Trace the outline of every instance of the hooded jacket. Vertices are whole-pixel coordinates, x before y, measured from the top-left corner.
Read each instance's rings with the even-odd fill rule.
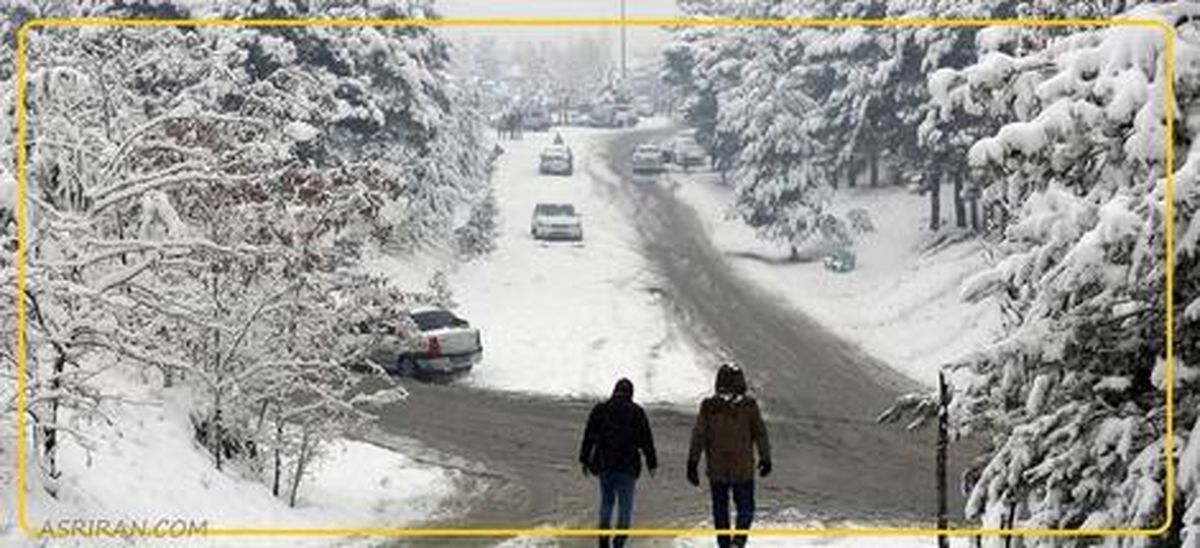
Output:
[[[657,458],[651,430],[644,410],[632,400],[633,390],[632,383],[626,379],[617,382],[611,398],[596,405],[590,413],[580,449],[579,459],[594,475],[606,472],[618,472],[638,476],[641,470],[641,462],[643,455],[648,469],[657,469]]]
[[[771,460],[768,435],[756,400],[746,394],[746,382],[743,372],[736,367],[722,366],[717,375],[716,394],[703,400],[691,437],[688,460],[694,462],[703,454],[709,479],[715,482],[744,482],[754,480],[755,464],[754,452],[756,447],[759,460],[767,461]]]

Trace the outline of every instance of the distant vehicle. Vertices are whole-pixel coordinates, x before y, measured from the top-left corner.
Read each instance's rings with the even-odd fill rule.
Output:
[[[703,148],[698,144],[693,136],[687,134],[676,137],[673,143],[671,154],[673,163],[686,169],[691,167],[704,165],[707,159],[707,155]]]
[[[647,118],[653,116],[655,113],[654,105],[648,100],[644,100],[639,102],[636,107],[636,114],[640,117]]]
[[[615,105],[613,112],[613,118],[612,123],[613,127],[631,127],[637,125],[639,120],[637,114],[631,106],[626,104]]]
[[[564,145],[552,145],[545,148],[540,155],[539,164],[539,173],[546,174],[565,175],[570,176],[573,172],[573,155],[570,148]]]
[[[361,322],[352,329],[355,335],[362,338],[363,344],[370,344],[364,356],[391,374],[427,378],[444,377],[468,371],[482,359],[482,345],[479,330],[470,326],[469,322],[440,307],[421,307],[410,311],[407,316],[399,315]],[[418,334],[415,346],[406,335],[414,331]],[[406,321],[411,322],[407,329],[401,323]],[[355,364],[355,368],[361,368],[361,364]]]
[[[637,145],[633,153],[631,162],[633,174],[656,174],[661,173],[666,170],[663,152],[658,146],[650,144]]]
[[[567,124],[575,126],[591,126],[593,122],[592,118],[587,110],[581,109],[569,111],[567,117]]]
[[[592,107],[588,117],[590,127],[615,127],[616,112],[615,108],[610,104],[600,104]]]
[[[465,373],[474,367],[482,358],[481,332],[464,319],[443,308],[430,306],[415,309],[410,312],[410,318],[421,335],[416,349],[401,353],[396,360],[395,373],[406,376],[433,378]]]
[[[536,239],[551,239],[582,240],[583,234],[581,220],[572,204],[556,203],[540,203],[535,206],[531,222],[531,235]]]
[[[548,131],[552,124],[552,120],[549,112],[544,109],[538,108],[526,110],[522,118],[525,129],[532,131]]]

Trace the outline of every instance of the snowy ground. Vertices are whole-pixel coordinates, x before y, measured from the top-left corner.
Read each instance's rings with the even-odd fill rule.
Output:
[[[217,471],[206,453],[194,443],[189,421],[178,402],[185,396],[181,391],[154,389],[130,380],[125,373],[110,372],[102,382],[108,390],[120,389],[126,400],[109,408],[110,424],[92,424],[86,431],[96,444],[90,453],[74,442],[64,443],[59,457],[63,476],[56,482],[57,499],[49,497],[36,481],[41,474],[31,473],[29,521],[36,530],[50,520],[77,519],[134,520],[151,519],[190,520],[206,524],[210,528],[327,528],[400,527],[441,515],[441,505],[455,493],[458,472],[432,466],[410,456],[359,441],[344,441],[330,448],[301,488],[298,506],[290,509],[285,501],[272,496],[267,485],[250,477],[248,470]],[[19,544],[26,536],[16,528],[12,440],[7,440],[0,453],[3,458],[3,516],[0,545]],[[312,544],[325,545],[345,540],[313,538]],[[242,546],[242,541],[215,544]]]
[[[829,272],[819,260],[795,264],[782,264],[788,253],[783,247],[758,240],[752,229],[726,215],[733,198],[730,189],[718,185],[714,174],[687,175],[675,173],[676,195],[695,208],[718,249],[725,252],[741,275],[782,297],[796,307],[896,369],[927,385],[935,384],[937,367],[982,347],[999,327],[999,311],[990,301],[971,305],[960,300],[960,284],[986,264],[980,244],[973,240],[926,252],[928,199],[895,186],[881,189],[844,189],[836,194],[834,208],[840,212],[859,207],[867,209],[877,230],[856,241],[857,269],[848,273]],[[952,208],[952,198],[947,188],[942,200],[944,210]]]
[[[808,531],[803,535],[750,535],[748,545],[757,548],[805,548],[810,547],[833,548],[924,548],[937,547],[935,537],[900,536],[832,536],[819,534],[819,529],[830,528],[829,524],[805,522],[755,522],[754,529],[792,529]],[[696,536],[672,538],[655,537],[634,539],[629,543],[638,546],[653,546],[665,548],[693,548],[715,546],[714,536]],[[497,548],[546,548],[578,545],[583,543],[562,541],[551,538],[519,537],[496,544]],[[964,548],[971,545],[964,537],[955,537],[950,540],[951,548]],[[838,529],[862,529],[870,527],[864,524],[840,524]],[[696,528],[711,528],[711,523],[696,524]],[[898,525],[890,525],[886,527],[898,527]]]
[[[463,382],[485,388],[560,396],[592,397],[609,395],[616,380],[624,375],[635,383],[635,397],[642,402],[694,403],[708,389],[712,376],[656,296],[632,223],[594,177],[606,174],[596,150],[609,131],[567,127],[560,130],[575,155],[574,175],[567,177],[538,175],[537,154],[553,140],[554,133],[526,133],[522,141],[501,141],[504,151],[495,178],[501,228],[496,251],[451,273],[448,278],[461,314],[483,331],[484,359]],[[584,242],[536,242],[529,233],[532,210],[537,202],[570,202],[583,214]],[[428,271],[428,261],[385,259],[377,267],[413,285],[415,272]]]

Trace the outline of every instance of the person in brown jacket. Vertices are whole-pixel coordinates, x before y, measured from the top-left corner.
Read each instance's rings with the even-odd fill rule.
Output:
[[[772,468],[768,435],[756,400],[746,394],[747,388],[744,373],[736,364],[726,363],[718,369],[715,387],[716,394],[702,401],[692,434],[687,465],[687,479],[693,485],[700,485],[698,466],[701,453],[705,459],[711,494],[714,529],[727,531],[730,527],[729,500],[731,493],[737,512],[736,530],[750,530],[755,510],[754,491],[755,460],[754,449],[758,452],[757,471],[763,478],[771,473]],[[719,547],[745,546],[746,535],[719,535],[717,539]]]

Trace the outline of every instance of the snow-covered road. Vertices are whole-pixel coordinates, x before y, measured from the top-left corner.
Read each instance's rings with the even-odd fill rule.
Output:
[[[449,275],[462,315],[482,329],[486,357],[464,382],[478,387],[561,396],[583,397],[608,395],[615,381],[624,375],[634,381],[640,401],[693,402],[709,388],[711,364],[705,364],[659,300],[656,277],[648,270],[633,223],[597,180],[598,148],[613,132],[565,127],[560,131],[576,157],[574,174],[568,177],[537,174],[538,154],[554,139],[554,132],[526,133],[523,140],[499,142],[505,149],[497,167],[495,182],[501,227],[495,251]],[[585,238],[581,243],[536,241],[529,233],[531,214],[537,202],[571,202],[582,215]]]
[[[418,439],[437,452],[458,455],[482,467],[468,475],[482,479],[486,486],[468,502],[469,511],[451,525],[481,527],[534,523],[578,527],[589,524],[594,514],[594,485],[579,473],[574,457],[589,407],[609,388],[611,380],[593,381],[584,367],[612,367],[612,362],[663,365],[641,353],[660,338],[658,318],[675,318],[681,331],[746,365],[766,411],[777,473],[763,482],[758,500],[765,519],[783,512],[829,521],[924,520],[932,507],[932,435],[878,425],[873,418],[897,396],[897,386],[912,386],[821,326],[740,277],[713,246],[692,210],[673,197],[668,181],[634,182],[625,160],[636,143],[661,137],[671,130],[597,133],[594,146],[580,135],[568,135],[580,149],[579,174],[592,173],[591,184],[570,186],[581,181],[538,178],[532,165],[508,172],[504,181],[521,187],[502,194],[502,211],[517,211],[519,226],[507,226],[497,254],[451,276],[463,313],[485,329],[486,360],[466,383],[412,384],[408,403],[390,408],[379,421],[385,431]],[[638,487],[638,524],[656,527],[697,523],[706,516],[707,497],[681,479],[695,407],[670,404],[648,407],[663,469]],[[528,213],[536,200],[554,199],[553,192],[566,193],[581,206],[589,227],[604,218],[609,238],[597,238],[590,229],[584,246],[536,244],[527,237]],[[577,342],[559,350],[544,346],[540,352],[554,352],[568,362],[558,371],[539,359],[536,371],[513,369],[519,361],[492,362],[498,354],[512,359],[540,354],[514,346],[540,343],[535,335],[522,332],[523,322],[538,322],[559,340],[607,330],[641,342],[597,360],[587,354],[608,351]],[[629,306],[623,298],[646,304],[627,318],[601,310],[568,307]],[[664,303],[640,300],[646,282],[652,282]],[[526,320],[516,311],[529,309],[531,303],[548,317]],[[534,279],[548,268],[569,278],[549,282]],[[951,453],[951,470],[962,469],[966,455]],[[645,388],[658,386],[634,372],[629,374]],[[706,393],[710,375],[703,375],[695,390]],[[580,321],[578,326],[556,325],[554,319]],[[514,174],[523,172],[529,181],[511,183]],[[538,397],[542,394],[575,394],[586,397]],[[538,185],[560,184],[543,195]],[[508,385],[513,391],[480,390]],[[525,337],[514,341],[496,340],[499,336]]]

